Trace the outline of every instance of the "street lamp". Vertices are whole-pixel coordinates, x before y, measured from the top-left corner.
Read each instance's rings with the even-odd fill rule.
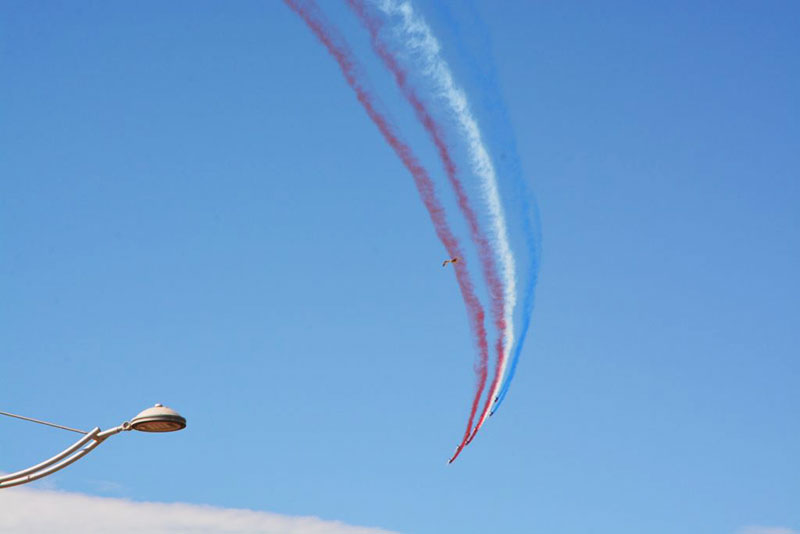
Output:
[[[87,432],[5,412],[0,412],[0,414],[84,434],[82,438],[60,453],[43,462],[20,471],[6,475],[0,476],[0,489],[24,484],[49,475],[73,463],[90,452],[109,437],[123,431],[136,430],[146,432],[170,432],[183,429],[186,425],[186,419],[175,411],[160,404],[142,411],[130,421],[126,421],[116,427],[103,431],[97,427]]]

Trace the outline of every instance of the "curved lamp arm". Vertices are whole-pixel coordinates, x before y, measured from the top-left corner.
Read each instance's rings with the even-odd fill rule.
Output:
[[[17,472],[6,475],[0,476],[0,489],[19,485],[30,482],[51,474],[68,466],[89,453],[107,438],[122,431],[130,430],[131,424],[127,421],[121,425],[102,432],[97,426],[75,443],[60,453],[38,464]]]
[[[31,418],[5,412],[0,412],[3,415],[63,429],[83,434],[85,435],[75,443],[60,453],[40,463],[26,469],[6,475],[0,476],[0,489],[19,485],[30,482],[51,474],[75,462],[90,452],[109,437],[123,431],[136,430],[144,432],[158,433],[178,431],[186,427],[186,419],[175,411],[159,403],[154,406],[144,410],[130,421],[126,421],[119,426],[103,431],[96,427],[92,431],[87,432]]]

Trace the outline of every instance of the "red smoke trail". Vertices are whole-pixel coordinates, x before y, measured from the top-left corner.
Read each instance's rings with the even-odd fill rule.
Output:
[[[385,117],[375,109],[372,98],[360,82],[356,72],[356,63],[349,50],[340,39],[335,39],[332,30],[325,25],[319,14],[313,1],[303,2],[296,0],[284,0],[288,7],[300,16],[337,62],[347,82],[355,92],[358,99],[372,121],[412,175],[417,189],[433,223],[436,233],[451,257],[458,257],[463,259],[454,265],[457,279],[467,310],[471,329],[475,337],[479,350],[479,359],[483,363],[483,384],[486,379],[486,367],[485,363],[488,359],[488,348],[484,323],[484,311],[475,293],[458,241],[451,231],[447,223],[444,210],[436,196],[433,183],[425,170],[419,162],[409,146],[400,140]],[[478,396],[473,407],[472,416],[476,413]],[[472,418],[465,437],[465,441],[472,425]],[[464,446],[463,442],[458,451]]]
[[[456,195],[458,204],[468,223],[473,241],[477,244],[483,272],[486,279],[491,299],[491,310],[498,337],[495,347],[497,354],[495,373],[489,391],[493,391],[499,381],[504,355],[504,335],[506,326],[503,314],[504,297],[502,284],[498,276],[493,252],[481,229],[459,177],[458,172],[442,133],[442,128],[432,117],[427,107],[421,100],[414,89],[407,82],[408,75],[380,37],[381,21],[368,13],[362,0],[347,0],[349,5],[369,32],[373,48],[394,76],[396,83],[414,109],[419,120],[432,138],[446,171],[450,183]],[[474,438],[479,426],[472,430],[475,415],[486,383],[488,360],[479,361],[476,371],[478,375],[478,385],[463,440],[450,461],[454,460],[466,444]],[[485,419],[485,415],[491,407],[492,398],[487,397],[481,419]]]

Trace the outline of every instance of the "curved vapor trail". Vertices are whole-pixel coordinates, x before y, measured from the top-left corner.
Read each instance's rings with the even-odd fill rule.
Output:
[[[444,166],[449,181],[455,193],[459,207],[467,220],[471,236],[477,246],[484,276],[490,293],[492,318],[499,335],[495,346],[498,361],[502,360],[504,352],[505,319],[503,313],[503,286],[498,276],[493,253],[491,246],[484,234],[464,188],[459,178],[457,168],[443,135],[442,128],[432,116],[428,108],[408,81],[407,74],[394,55],[380,38],[382,21],[368,12],[363,0],[347,0],[349,5],[369,33],[373,48],[385,65],[390,70],[403,94],[414,109],[416,116],[431,137]],[[486,382],[488,361],[480,361],[477,366],[478,382],[465,433],[460,446],[463,448],[471,434],[476,413]]]
[[[495,413],[507,395],[516,371],[531,323],[541,258],[541,223],[536,199],[523,175],[516,140],[493,62],[489,35],[473,3],[468,1],[459,6],[458,13],[466,16],[471,40],[478,40],[475,46],[484,53],[478,61],[467,46],[465,34],[460,28],[451,11],[445,3],[435,3],[434,8],[454,31],[454,44],[461,58],[465,59],[467,68],[473,72],[479,93],[483,96],[485,109],[490,110],[488,124],[495,127],[489,137],[496,140],[505,156],[499,161],[514,188],[515,204],[521,216],[524,243],[527,250],[526,270],[521,309],[520,328],[512,350],[507,369],[490,415]]]
[[[483,411],[468,442],[473,438],[488,416],[492,401],[498,393],[499,379],[504,373],[513,341],[513,315],[516,299],[515,265],[509,242],[504,213],[500,199],[496,173],[476,120],[473,116],[463,90],[456,84],[451,69],[440,53],[440,46],[431,29],[422,17],[416,13],[409,2],[394,0],[376,0],[378,7],[388,16],[399,16],[401,20],[400,28],[405,36],[406,44],[424,64],[423,72],[431,79],[440,95],[449,107],[467,142],[473,172],[480,178],[484,195],[489,206],[490,219],[502,267],[504,285],[505,349]]]
[[[523,300],[521,308],[520,330],[514,345],[509,364],[498,394],[495,399],[490,415],[494,414],[506,398],[517,369],[523,347],[530,327],[535,301],[535,296],[540,266],[541,254],[541,225],[538,207],[534,196],[525,180],[523,179],[516,147],[516,142],[513,137],[506,144],[511,161],[511,174],[516,190],[516,195],[522,215],[522,224],[525,244],[528,251],[527,280],[524,287]],[[504,113],[505,108],[501,105],[497,109]]]
[[[306,24],[337,62],[343,75],[372,121],[412,175],[420,196],[432,221],[437,235],[450,255],[463,258],[459,243],[447,224],[444,210],[436,195],[433,183],[409,146],[401,140],[385,116],[376,109],[372,96],[365,88],[359,76],[356,62],[348,46],[333,31],[323,19],[313,0],[284,0],[287,6],[303,19]],[[456,276],[467,310],[470,326],[479,350],[479,358],[485,361],[488,357],[488,348],[484,321],[485,315],[483,308],[475,293],[465,261],[460,261],[454,265]]]
[[[466,23],[469,30],[469,39],[478,41],[472,48],[485,52],[478,60],[466,41],[466,32],[462,31],[450,8],[445,3],[437,2],[433,8],[449,28],[454,30],[451,38],[460,58],[464,60],[467,69],[473,72],[473,80],[478,86],[478,94],[483,97],[483,106],[488,112],[488,127],[495,126],[488,136],[500,146],[505,157],[499,160],[504,176],[508,176],[513,187],[516,206],[521,215],[523,237],[528,254],[521,309],[520,327],[501,386],[490,415],[495,413],[507,395],[516,371],[531,322],[540,265],[541,245],[541,223],[536,199],[523,176],[514,133],[498,80],[491,52],[491,44],[488,33],[472,2],[466,1],[459,5],[458,14],[467,17]]]

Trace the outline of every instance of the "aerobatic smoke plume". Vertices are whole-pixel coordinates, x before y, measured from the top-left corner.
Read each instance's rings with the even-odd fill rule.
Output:
[[[359,79],[355,59],[347,46],[324,21],[313,1],[284,0],[286,4],[300,16],[337,62],[345,78],[372,121],[412,175],[419,193],[433,223],[436,233],[451,257],[464,257],[458,241],[450,229],[446,220],[444,208],[439,201],[432,181],[408,145],[401,140],[384,115],[376,109],[373,99]],[[488,348],[486,331],[484,322],[485,312],[476,295],[465,260],[454,264],[457,280],[467,309],[471,329],[476,339],[480,361],[486,361],[488,357]],[[486,380],[484,367],[482,381]]]
[[[377,108],[375,98],[366,88],[363,71],[349,47],[324,18],[314,0],[283,0],[299,16],[336,61],[345,79],[373,123],[412,176],[420,197],[428,212],[436,233],[452,260],[442,265],[452,264],[467,313],[471,332],[477,347],[476,384],[464,435],[450,461],[454,460],[475,437],[487,419],[503,401],[515,372],[530,321],[538,271],[539,251],[538,215],[521,174],[512,134],[509,148],[512,152],[509,178],[520,215],[523,237],[528,259],[518,340],[514,336],[514,316],[517,300],[516,263],[511,248],[505,210],[500,192],[498,173],[465,92],[456,82],[452,70],[442,54],[440,45],[429,25],[407,0],[344,0],[368,34],[372,47],[427,134],[437,154],[480,261],[482,280],[487,291],[492,324],[496,334],[493,376],[487,391],[489,355],[484,307],[478,297],[459,241],[448,223],[444,206],[438,197],[430,174],[384,113]],[[465,148],[467,175],[461,170],[454,141]],[[473,199],[464,183],[469,178],[475,179],[481,194]],[[499,100],[497,90],[488,83],[481,90]],[[449,120],[438,119],[432,109],[443,109]],[[485,215],[486,230],[482,226],[479,213]],[[505,108],[501,106],[501,119],[505,119]]]
[[[492,248],[480,227],[478,219],[459,176],[456,165],[451,155],[451,151],[444,139],[443,128],[433,117],[428,108],[408,81],[408,75],[390,50],[380,37],[381,20],[369,14],[362,0],[347,0],[349,4],[369,33],[373,48],[394,77],[395,81],[414,110],[417,117],[433,141],[446,172],[448,179],[457,199],[458,205],[468,224],[472,240],[476,243],[484,277],[487,281],[491,302],[491,310],[493,321],[498,332],[498,339],[495,345],[498,366],[504,355],[504,338],[506,326],[503,311],[504,302],[503,285],[498,277]],[[477,365],[478,379],[475,396],[464,437],[460,445],[461,449],[473,434],[473,422],[486,384],[488,360],[482,360]],[[493,388],[499,376],[496,368]]]
[[[450,67],[441,55],[438,41],[424,19],[417,14],[410,3],[393,0],[378,0],[378,6],[387,16],[400,17],[399,28],[403,33],[407,47],[412,51],[421,63],[420,70],[433,81],[437,92],[450,109],[468,145],[471,166],[474,173],[480,178],[485,198],[489,206],[491,224],[501,263],[505,287],[504,312],[506,321],[505,352],[499,361],[490,392],[481,415],[468,441],[472,439],[488,416],[492,401],[497,395],[501,377],[504,372],[513,340],[513,314],[516,301],[515,265],[510,246],[495,170],[477,123],[471,112],[465,93],[456,83]]]

